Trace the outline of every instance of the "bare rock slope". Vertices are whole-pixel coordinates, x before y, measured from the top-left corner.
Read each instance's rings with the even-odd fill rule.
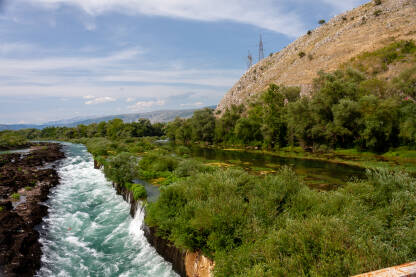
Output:
[[[273,83],[289,86],[300,86],[303,94],[307,94],[310,90],[314,79],[320,70],[328,72],[334,70],[354,57],[364,52],[370,52],[387,45],[394,41],[416,39],[416,0],[383,0],[379,6],[373,1],[363,5],[353,10],[337,16],[325,24],[296,40],[281,51],[251,67],[224,97],[217,107],[217,111],[223,112],[233,104],[245,104],[249,97],[265,90],[269,84]]]

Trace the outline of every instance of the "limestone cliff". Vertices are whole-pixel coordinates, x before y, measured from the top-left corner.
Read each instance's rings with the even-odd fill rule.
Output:
[[[373,1],[363,5],[353,10],[337,16],[325,24],[298,39],[281,51],[251,67],[224,97],[218,105],[217,110],[222,112],[233,104],[245,104],[249,97],[265,90],[270,83],[301,87],[302,94],[307,94],[310,90],[314,79],[320,70],[327,71],[334,70],[354,57],[364,52],[370,52],[387,45],[396,40],[416,40],[416,0],[382,0],[379,6]]]

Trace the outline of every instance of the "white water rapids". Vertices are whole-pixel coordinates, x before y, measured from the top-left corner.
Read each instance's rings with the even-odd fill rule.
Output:
[[[100,170],[94,169],[92,156],[83,145],[65,143],[64,148],[66,156],[58,170],[61,180],[60,184],[50,191],[50,199],[47,203],[49,210],[49,215],[45,218],[40,228],[41,236],[40,240],[43,246],[42,267],[36,276],[72,276],[76,277],[97,276],[159,276],[163,277],[178,276],[172,269],[171,265],[158,255],[155,250],[147,241],[141,229],[145,213],[139,208],[134,219],[129,216],[129,205],[119,196]]]

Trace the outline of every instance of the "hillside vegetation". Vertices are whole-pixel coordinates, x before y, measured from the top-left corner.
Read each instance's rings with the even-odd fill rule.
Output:
[[[318,77],[317,72],[322,70],[328,72],[338,69],[340,65],[365,52],[371,52],[390,44],[395,41],[416,39],[416,0],[382,0],[380,1],[372,1],[353,10],[337,16],[315,30],[312,30],[289,45],[282,50],[263,60],[250,68],[224,97],[219,104],[217,110],[222,114],[233,105],[245,104],[249,98],[266,90],[271,83],[287,86],[295,86],[300,88],[302,95],[309,94],[313,86],[313,80]],[[389,65],[382,75],[383,80],[389,80],[396,76],[402,70],[400,62],[394,66]]]

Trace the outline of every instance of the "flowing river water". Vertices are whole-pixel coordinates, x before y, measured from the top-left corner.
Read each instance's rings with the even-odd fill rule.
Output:
[[[100,170],[94,169],[93,158],[83,145],[64,143],[64,149],[66,157],[59,167],[58,172],[61,178],[61,183],[51,191],[48,203],[49,214],[44,220],[40,227],[43,256],[42,261],[42,267],[36,276],[73,276],[77,277],[100,276],[178,276],[172,269],[171,265],[158,255],[154,249],[147,241],[141,228],[145,214],[139,209],[134,219],[129,216],[130,206],[116,192]]]

